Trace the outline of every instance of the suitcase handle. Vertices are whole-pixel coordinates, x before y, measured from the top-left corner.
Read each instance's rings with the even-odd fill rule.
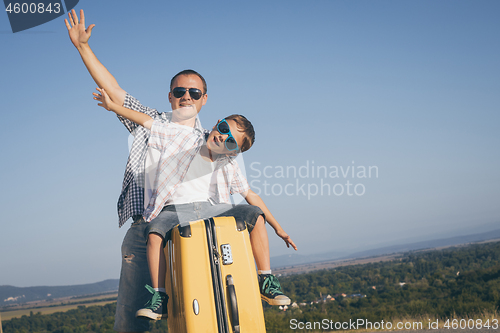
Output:
[[[236,295],[233,278],[231,275],[227,275],[226,279],[230,302],[231,302],[231,312],[233,329],[234,333],[240,333],[239,318],[237,300]]]

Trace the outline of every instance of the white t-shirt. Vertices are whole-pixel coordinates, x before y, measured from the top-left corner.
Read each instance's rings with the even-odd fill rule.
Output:
[[[144,182],[144,208],[147,209],[153,193],[159,165],[161,158],[161,151],[150,147],[147,148],[145,161]],[[199,185],[189,190],[189,185],[185,186],[181,183],[173,196],[177,199],[187,194],[186,200],[181,200],[178,202],[172,199],[167,201],[164,205],[173,204],[187,203],[199,201],[208,201],[207,191],[204,190],[204,186]],[[203,160],[199,154],[197,154],[191,164],[184,179],[184,182],[191,180],[194,180],[201,175],[209,171],[207,166],[200,165],[195,167],[190,174],[191,166],[194,164],[195,160],[200,163],[199,159]],[[178,128],[179,130],[192,132],[194,128],[170,122],[169,126]],[[190,201],[190,197],[189,194],[193,194],[198,198],[203,195],[203,200]],[[205,194],[190,192],[192,190],[196,190],[197,188],[204,191]],[[194,183],[201,182],[206,182],[206,178],[205,180],[199,180]],[[213,167],[209,173],[213,174]],[[183,191],[182,194],[178,191]],[[213,190],[215,193],[215,186]]]
[[[177,188],[171,198],[167,201],[165,205],[190,203],[194,202],[209,201],[209,198],[215,194],[216,178],[216,174],[214,173],[215,163],[205,160],[199,153],[195,155],[189,167],[182,183]]]
[[[191,203],[194,202],[209,201],[210,196],[215,194],[216,184],[216,174],[214,174],[215,162],[206,161],[198,152],[193,159],[182,182],[177,188],[173,195],[164,205]],[[145,210],[148,206],[154,189],[154,184],[158,170],[159,163],[161,158],[161,151],[157,149],[148,148],[145,160],[145,171],[144,204]],[[192,128],[174,123],[170,123],[170,126],[176,126],[183,130],[192,131]]]

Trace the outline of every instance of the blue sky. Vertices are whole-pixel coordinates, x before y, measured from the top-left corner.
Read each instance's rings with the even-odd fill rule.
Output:
[[[500,155],[500,115],[499,111],[500,5],[497,1],[254,1],[245,4],[232,2],[145,2],[135,1],[103,2],[81,0],[75,9],[84,8],[87,24],[96,24],[89,44],[101,61],[116,78],[121,86],[144,104],[165,111],[169,110],[167,95],[170,78],[183,69],[192,68],[203,74],[208,84],[208,101],[199,115],[205,127],[211,127],[217,119],[235,113],[246,115],[256,127],[256,144],[243,155],[248,179],[304,254],[332,251],[352,251],[424,239],[447,237],[474,231],[484,231],[500,226]],[[67,35],[63,17],[29,30],[12,34],[6,13],[0,15],[2,98],[2,153],[0,198],[3,220],[0,236],[0,285],[30,286],[79,284],[119,277],[121,243],[128,226],[118,229],[116,206],[128,152],[128,133],[113,114],[97,106],[90,96],[96,87]],[[271,255],[292,254],[271,232]],[[378,172],[364,178],[357,172],[370,167]],[[312,176],[313,167],[328,171],[328,175]]]

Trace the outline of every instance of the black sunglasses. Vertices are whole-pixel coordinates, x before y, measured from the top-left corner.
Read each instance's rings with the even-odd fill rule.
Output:
[[[201,90],[194,88],[189,88],[189,89],[182,87],[177,87],[173,89],[172,92],[175,98],[180,98],[185,95],[186,91],[189,91],[190,96],[195,100],[199,100],[203,95],[203,93]]]
[[[225,146],[227,150],[231,151],[239,149],[238,145],[230,130],[230,129],[229,125],[225,119],[223,119],[217,124],[217,128],[218,132],[224,135],[228,135],[228,136],[224,142]]]

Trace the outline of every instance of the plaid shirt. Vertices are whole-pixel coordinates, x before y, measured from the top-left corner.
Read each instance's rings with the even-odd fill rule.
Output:
[[[123,117],[118,116],[119,120],[124,124],[128,131],[132,133],[134,140],[130,152],[126,167],[121,193],[117,204],[119,220],[119,228],[131,217],[135,215],[143,215],[144,211],[144,171],[145,159],[148,146],[148,141],[150,134],[148,130]],[[125,100],[123,106],[130,109],[144,113],[150,116],[154,119],[164,122],[170,122],[171,118],[171,112],[160,113],[155,109],[143,106],[138,100],[126,93]],[[198,118],[197,117],[193,132],[205,133],[207,131],[202,128]]]
[[[187,130],[182,127],[159,121],[154,121],[151,130],[150,138],[148,142],[150,149],[156,149],[161,152],[159,164],[154,184],[152,196],[146,209],[144,215],[145,220],[149,222],[159,215],[165,204],[169,200],[183,180],[195,155],[199,153],[201,147],[205,142],[207,133],[203,134]],[[208,199],[215,204],[222,203],[230,203],[230,194],[245,192],[250,188],[235,159],[225,155],[221,155],[216,161],[214,172],[216,176],[216,185],[214,195]]]

